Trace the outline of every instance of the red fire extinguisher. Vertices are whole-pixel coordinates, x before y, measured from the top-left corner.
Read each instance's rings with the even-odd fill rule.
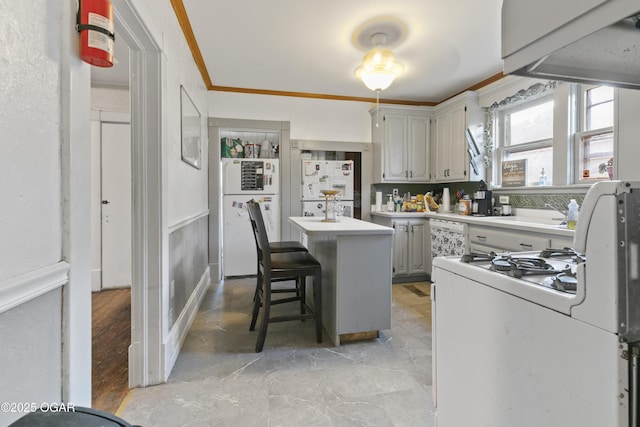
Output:
[[[82,60],[92,65],[103,67],[112,67],[114,63],[114,56],[113,58],[115,35],[114,31],[113,10],[112,5],[110,0],[80,0],[77,21],[77,29],[80,34],[80,56]]]

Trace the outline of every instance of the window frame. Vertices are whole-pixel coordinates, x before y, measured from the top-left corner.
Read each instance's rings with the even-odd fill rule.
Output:
[[[554,142],[554,135],[552,130],[551,138],[532,141],[511,146],[506,146],[508,130],[506,117],[514,113],[521,111],[543,104],[550,102],[554,103],[554,111],[555,105],[554,91],[550,90],[534,98],[527,99],[504,108],[500,109],[497,115],[496,134],[498,137],[496,146],[494,150],[493,163],[495,166],[493,172],[493,182],[494,186],[502,187],[502,177],[500,165],[503,160],[506,152],[521,152],[530,151],[543,148],[551,148],[553,158]],[[532,188],[534,187],[526,185],[521,188]],[[554,122],[555,120],[555,110],[554,112]],[[552,167],[554,166],[552,160]]]
[[[594,85],[578,84],[578,104],[575,113],[569,113],[574,115],[578,123],[576,132],[573,135],[573,143],[571,148],[573,151],[573,173],[574,179],[572,184],[592,184],[599,181],[606,181],[609,177],[583,178],[582,173],[582,142],[584,138],[588,138],[597,135],[610,133],[613,141],[612,151],[613,151],[612,157],[615,159],[616,144],[615,125],[595,129],[586,130],[588,104],[587,106],[587,92],[591,89],[606,85]],[[613,118],[612,122],[615,124],[616,118],[616,98],[618,94],[617,90],[613,87],[613,97],[611,102],[613,103]]]

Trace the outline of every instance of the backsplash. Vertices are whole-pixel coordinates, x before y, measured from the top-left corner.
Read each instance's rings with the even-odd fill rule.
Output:
[[[478,182],[455,182],[457,183],[417,184],[372,184],[371,189],[371,204],[375,204],[375,195],[376,191],[381,191],[383,196],[383,203],[385,203],[387,199],[387,194],[392,194],[393,189],[397,188],[400,196],[408,192],[412,195],[423,194],[430,192],[439,200],[443,192],[443,188],[448,187],[450,190],[452,203],[456,203],[457,199],[455,195],[458,190],[464,190],[465,193],[470,195],[478,189]]]
[[[515,208],[520,208],[543,209],[547,203],[554,207],[560,209],[566,209],[571,199],[575,199],[578,204],[582,205],[585,194],[524,194],[520,193],[508,194],[501,192],[500,195],[509,195],[509,204]]]
[[[478,182],[455,182],[457,183],[421,184],[373,184],[371,187],[371,204],[375,204],[375,195],[376,191],[381,191],[383,195],[383,204],[387,199],[387,194],[391,194],[394,188],[397,188],[400,195],[410,192],[412,195],[419,194],[423,194],[430,191],[436,196],[438,200],[442,193],[443,188],[448,187],[451,193],[452,203],[458,202],[455,195],[458,190],[464,190],[466,194],[472,195],[478,188]],[[495,205],[499,207],[498,198],[499,195],[509,195],[509,205],[515,208],[540,209],[544,209],[546,203],[558,209],[566,209],[571,199],[575,199],[579,206],[583,204],[585,193],[555,193],[551,194],[547,193],[543,194],[535,193],[510,193],[502,189],[498,194],[494,193],[494,197],[496,201]]]

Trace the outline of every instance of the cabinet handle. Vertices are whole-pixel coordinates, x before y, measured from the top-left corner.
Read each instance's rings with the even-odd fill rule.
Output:
[[[533,249],[532,244],[520,243],[520,245],[522,248],[529,249]]]
[[[412,179],[413,175],[412,171],[408,172],[410,173],[410,176]]]
[[[486,241],[486,236],[480,236],[478,235],[476,236],[477,240],[484,242]]]
[[[408,178],[409,174],[409,172],[407,171],[405,171],[405,177]]]
[[[412,224],[411,228],[411,232],[413,235],[414,231],[414,227]]]

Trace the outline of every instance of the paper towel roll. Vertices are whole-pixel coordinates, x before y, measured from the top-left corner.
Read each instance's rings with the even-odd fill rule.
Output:
[[[382,193],[381,191],[377,191],[376,194],[376,211],[378,212],[382,212]]]
[[[450,203],[450,195],[449,188],[444,188],[443,191],[442,203],[444,212],[449,212],[451,204]]]

